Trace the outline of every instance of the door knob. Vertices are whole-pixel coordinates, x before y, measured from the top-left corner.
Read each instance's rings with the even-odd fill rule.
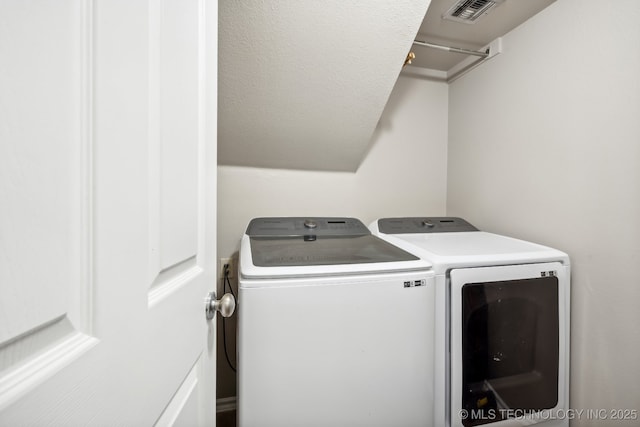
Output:
[[[235,299],[233,295],[229,293],[224,294],[219,300],[216,300],[216,292],[210,292],[207,296],[205,300],[205,310],[206,318],[209,320],[213,318],[216,311],[220,313],[222,317],[230,317],[234,313],[236,305]]]

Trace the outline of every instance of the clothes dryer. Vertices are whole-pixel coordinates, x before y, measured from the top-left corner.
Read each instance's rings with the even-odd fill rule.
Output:
[[[432,263],[436,278],[436,348],[445,350],[435,355],[435,413],[437,426],[464,426],[487,425],[493,427],[539,424],[545,427],[568,426],[567,412],[569,403],[569,365],[570,263],[567,254],[554,249],[525,241],[481,231],[462,219],[453,217],[415,217],[411,218],[386,218],[375,221],[370,227],[373,233],[393,244],[411,244],[413,253]]]
[[[240,250],[238,312],[238,426],[293,426],[433,426],[434,328],[434,274],[430,263],[408,252],[406,243],[393,245],[373,235],[359,220],[352,218],[253,218],[242,238]]]

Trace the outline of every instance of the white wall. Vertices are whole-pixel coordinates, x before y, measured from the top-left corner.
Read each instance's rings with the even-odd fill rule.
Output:
[[[572,333],[571,408],[640,409],[640,372],[638,365],[640,350],[640,278],[634,272],[640,264],[640,82],[640,2],[633,0],[606,2],[591,0],[559,0],[550,7],[505,37],[503,53],[450,85],[447,214],[462,216],[480,228],[548,244],[568,252],[572,260]],[[583,419],[573,425],[636,425]]]
[[[367,225],[378,217],[391,216],[444,215],[446,203],[446,173],[448,88],[445,83],[404,76],[398,79],[376,129],[368,155],[355,173],[301,171],[223,166],[218,166],[218,255],[225,258],[238,251],[240,239],[251,218],[262,216],[349,216],[359,218]],[[235,380],[227,366],[223,354],[218,354],[218,397],[235,396]],[[234,349],[235,316],[227,325],[231,353]]]

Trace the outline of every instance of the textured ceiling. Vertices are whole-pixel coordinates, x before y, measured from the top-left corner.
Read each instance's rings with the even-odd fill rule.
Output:
[[[227,0],[219,3],[219,75],[218,164],[293,169],[355,171],[365,156],[373,133],[428,7],[430,0],[379,0],[363,2],[358,0],[294,1],[257,1]]]
[[[434,70],[445,75],[469,56],[412,45],[414,39],[476,51],[502,36],[551,4],[555,0],[505,0],[471,25],[441,19],[456,0],[327,0],[320,2],[292,0],[224,0],[219,3],[219,70],[218,163],[224,165],[331,171],[355,171],[366,155],[376,126],[408,52],[412,50],[418,56],[406,70]]]

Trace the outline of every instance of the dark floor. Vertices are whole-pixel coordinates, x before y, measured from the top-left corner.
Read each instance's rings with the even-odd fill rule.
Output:
[[[216,427],[236,427],[236,411],[234,410],[232,411],[218,412],[216,418]]]

